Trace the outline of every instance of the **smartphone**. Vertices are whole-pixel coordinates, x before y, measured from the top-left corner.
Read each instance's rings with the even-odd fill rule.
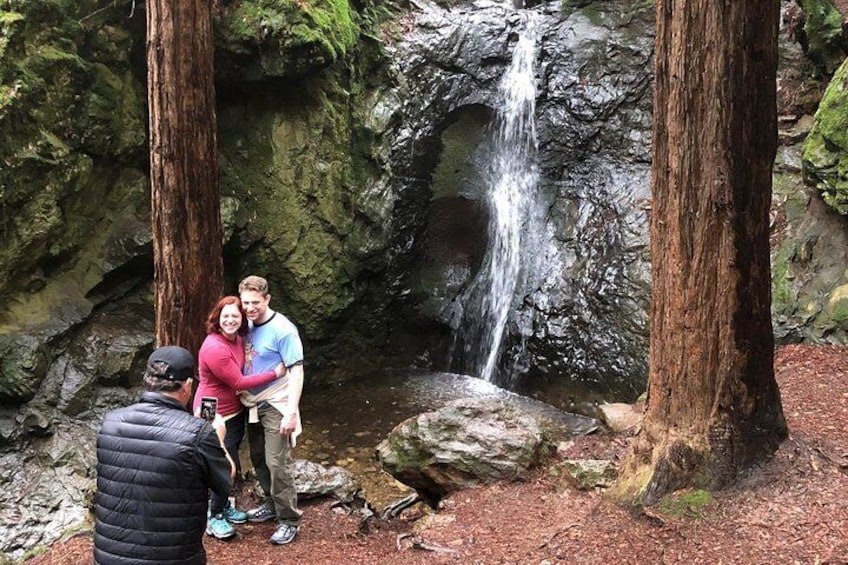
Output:
[[[200,407],[200,417],[210,421],[214,420],[217,409],[217,397],[202,397]]]

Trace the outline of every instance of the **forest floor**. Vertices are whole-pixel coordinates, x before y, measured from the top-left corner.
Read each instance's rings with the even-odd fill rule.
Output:
[[[659,564],[663,563],[712,564],[726,563],[757,564],[848,564],[848,347],[790,345],[776,351],[775,365],[790,436],[769,461],[745,473],[732,488],[714,494],[712,502],[702,507],[682,507],[667,513],[655,507],[646,511],[632,511],[617,505],[598,491],[579,491],[547,466],[527,481],[483,486],[456,493],[444,500],[438,512],[426,511],[417,506],[405,511],[398,520],[388,523],[339,510],[328,500],[306,504],[304,524],[295,543],[281,547],[268,544],[273,524],[236,526],[240,535],[231,542],[204,540],[211,565],[293,563],[317,564],[368,563],[413,564],[436,563],[488,564]],[[632,435],[596,434],[578,439],[557,457],[621,459]],[[28,561],[27,565],[91,563],[91,535],[87,532],[55,544],[45,553]]]

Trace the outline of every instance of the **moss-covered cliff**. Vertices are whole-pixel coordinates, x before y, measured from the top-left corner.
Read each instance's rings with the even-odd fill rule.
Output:
[[[379,19],[369,5],[356,10],[345,0],[302,2],[260,1],[231,3],[218,13],[216,65],[219,73],[219,145],[221,153],[222,194],[234,236],[226,247],[228,271],[235,274],[258,273],[272,282],[273,305],[294,318],[311,344],[311,359],[326,367],[381,339],[379,312],[363,303],[386,289],[368,287],[369,272],[383,270],[391,218],[391,197],[377,180],[380,172],[369,141],[375,133],[366,125],[369,95],[380,77],[381,45],[373,39]]]
[[[97,3],[61,0],[10,3],[19,11],[0,11],[0,127],[4,134],[0,139],[0,222],[3,235],[0,247],[0,297],[15,297],[9,313],[3,317],[7,324],[18,325],[49,316],[64,300],[72,300],[90,291],[110,268],[110,254],[116,254],[115,242],[122,239],[145,207],[142,165],[145,161],[143,89],[130,64],[132,41],[128,31],[105,23],[93,29],[79,24],[81,17]],[[40,291],[60,279],[75,289],[69,298]],[[24,305],[17,315],[15,305]]]
[[[144,7],[128,1],[35,0],[0,4],[0,210],[0,362],[6,377],[0,380],[0,402],[31,399],[59,351],[85,332],[95,313],[105,308],[120,316],[123,304],[149,303],[152,278],[146,145]],[[373,134],[363,125],[370,86],[381,72],[376,10],[366,3],[355,7],[346,0],[239,0],[216,4],[215,23],[217,54],[222,192],[226,238],[227,290],[235,292],[235,280],[248,273],[261,273],[271,280],[274,304],[297,321],[318,365],[376,336],[375,308],[365,307],[366,321],[349,309],[356,296],[371,292],[361,274],[383,268],[388,224],[387,196],[374,180],[379,172],[367,141]],[[353,324],[355,337],[335,340],[341,327]],[[32,363],[16,353],[23,344],[40,362]]]
[[[288,77],[306,74],[316,67],[325,66],[343,59],[355,49],[359,36],[361,19],[347,0],[312,0],[304,3],[291,0],[240,0],[220,8],[217,29],[218,44],[221,49],[216,63],[219,75],[242,77],[258,81],[270,77]]]

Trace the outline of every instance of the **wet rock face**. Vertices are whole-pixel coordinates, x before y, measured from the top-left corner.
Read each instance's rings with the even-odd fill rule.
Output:
[[[0,562],[5,555],[19,560],[29,550],[40,545],[48,545],[57,540],[72,527],[79,527],[87,518],[93,501],[96,458],[94,447],[95,429],[77,422],[64,422],[55,426],[50,434],[42,438],[31,438],[26,450],[16,453],[0,453]]]
[[[558,5],[537,5],[536,126],[540,180],[532,199],[534,205],[524,224],[522,279],[514,295],[499,365],[502,384],[537,378],[567,378],[635,398],[645,379],[648,280],[647,224],[651,85],[652,13],[610,2],[588,10],[576,5],[563,14]],[[395,191],[416,204],[400,207],[396,228],[397,251],[408,266],[405,280],[409,290],[399,305],[420,332],[422,318],[432,321],[434,330],[453,337],[467,304],[465,294],[479,272],[490,235],[482,224],[489,216],[485,170],[491,166],[488,146],[499,106],[498,84],[509,62],[524,20],[513,10],[502,5],[478,2],[445,10],[431,7],[416,15],[417,30],[397,46],[394,55],[401,77],[397,126],[383,137],[390,140]],[[454,256],[443,245],[446,211],[467,209],[465,247]],[[435,349],[435,365],[462,372],[447,346]]]

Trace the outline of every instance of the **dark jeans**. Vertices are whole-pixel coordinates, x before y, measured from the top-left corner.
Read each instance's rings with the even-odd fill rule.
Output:
[[[224,447],[236,465],[236,473],[238,477],[241,473],[239,457],[239,447],[245,433],[246,417],[246,410],[242,410],[238,415],[231,418],[226,422],[226,434],[224,442]],[[228,501],[228,497],[218,495],[212,491],[210,499],[210,512],[212,517],[222,512],[227,505]]]

